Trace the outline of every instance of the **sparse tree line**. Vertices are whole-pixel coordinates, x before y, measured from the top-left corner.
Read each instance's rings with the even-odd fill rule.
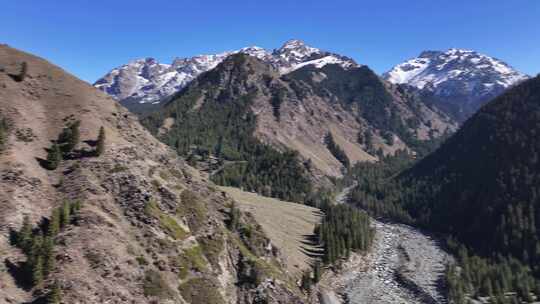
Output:
[[[375,232],[371,226],[369,216],[364,212],[348,205],[333,205],[328,193],[320,192],[318,201],[313,205],[319,207],[324,214],[321,224],[317,225],[314,230],[315,243],[322,249],[322,257],[314,262],[311,271],[305,271],[302,276],[300,286],[303,290],[309,291],[312,285],[318,283],[322,275],[324,265],[332,266],[349,257],[352,252],[366,252],[371,246],[374,238]]]
[[[468,299],[472,298],[489,297],[490,303],[497,304],[515,304],[525,302],[530,303],[535,300],[535,295],[540,295],[540,281],[535,278],[530,268],[514,258],[500,255],[495,259],[488,259],[470,254],[466,247],[449,238],[448,242],[449,248],[456,254],[458,265],[449,265],[446,270],[447,294],[450,301],[455,304],[464,304],[469,303]]]
[[[229,218],[227,224],[228,229],[237,236],[239,240],[242,244],[240,246],[245,248],[244,250],[240,249],[240,260],[238,264],[239,270],[237,274],[239,284],[248,284],[255,287],[264,281],[265,277],[268,277],[268,271],[263,263],[258,259],[268,254],[267,245],[268,240],[262,231],[261,227],[246,220],[239,208],[238,208],[234,202],[230,205],[229,212]],[[274,250],[272,254],[276,254]]]
[[[270,147],[265,145],[254,148],[254,154],[249,156],[245,162],[227,165],[219,172],[212,176],[212,180],[218,184],[228,186],[243,188],[248,191],[253,191],[269,197],[276,197],[284,200],[302,203],[305,203],[312,190],[312,186],[305,173],[306,169],[299,160],[297,152],[291,151],[279,152]]]
[[[361,251],[367,251],[371,246],[374,236],[374,230],[370,225],[370,221],[369,217],[366,213],[348,205],[326,205],[321,209],[325,214],[321,224],[316,227],[314,232],[317,237],[318,242],[324,249],[323,263],[328,264],[333,264],[343,258],[348,258],[352,252]]]
[[[14,232],[12,242],[26,255],[26,261],[21,267],[21,272],[28,286],[42,288],[43,283],[47,280],[54,271],[55,267],[55,248],[57,235],[78,220],[79,212],[82,206],[80,201],[76,201],[64,201],[61,206],[54,209],[50,218],[42,222],[37,226],[32,225],[28,216],[24,217],[22,226],[19,231]],[[54,304],[60,303],[61,292],[57,282],[54,282],[47,287],[50,291],[47,297],[47,303]]]
[[[350,167],[350,161],[345,152],[339,146],[335,141],[331,132],[328,132],[324,139],[324,141],[328,149],[335,158],[347,169]]]
[[[80,121],[69,122],[62,130],[58,137],[47,151],[46,161],[44,163],[45,168],[49,170],[55,170],[60,165],[61,161],[70,158],[80,141]],[[96,146],[92,154],[97,157],[104,153],[106,136],[105,138],[105,129],[101,126],[96,143]]]

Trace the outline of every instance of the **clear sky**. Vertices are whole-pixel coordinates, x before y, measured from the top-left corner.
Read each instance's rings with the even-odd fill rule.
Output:
[[[251,45],[272,49],[277,48],[285,41],[292,38],[301,39],[312,46],[349,56],[381,73],[406,59],[417,56],[423,50],[444,50],[452,47],[472,49],[503,60],[525,73],[535,75],[540,72],[540,0],[388,0],[368,1],[322,0],[300,1],[288,0],[254,1],[227,0],[219,1],[193,0],[189,1],[92,0],[4,0],[0,6],[0,42],[42,56],[87,81],[93,82],[112,68],[141,57],[153,57],[164,63],[170,63],[174,57],[181,57],[232,50]]]

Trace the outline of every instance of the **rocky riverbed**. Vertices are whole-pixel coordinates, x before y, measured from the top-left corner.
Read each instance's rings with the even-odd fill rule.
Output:
[[[442,289],[444,280],[444,272],[446,264],[453,259],[442,249],[437,240],[415,228],[406,225],[384,222],[372,219],[372,223],[376,231],[373,247],[367,255],[356,255],[344,265],[342,270],[337,273],[330,274],[323,278],[323,290],[320,297],[321,303],[326,304],[348,303],[355,304],[386,303],[391,304],[400,303],[415,304],[413,303],[442,304],[447,303]],[[343,300],[337,300],[336,294],[342,295]]]

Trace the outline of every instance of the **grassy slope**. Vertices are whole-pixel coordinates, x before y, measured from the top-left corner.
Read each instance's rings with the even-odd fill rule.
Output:
[[[316,224],[320,222],[321,215],[319,209],[299,204],[282,201],[272,198],[264,197],[254,193],[243,191],[237,188],[227,187],[219,187],[224,191],[234,198],[240,204],[239,208],[245,212],[251,212],[275,246],[279,248],[286,257],[288,271],[294,274],[300,274],[302,270],[310,269],[310,263],[312,259],[307,255],[305,250],[318,250],[314,247],[306,244],[306,236],[311,235]]]

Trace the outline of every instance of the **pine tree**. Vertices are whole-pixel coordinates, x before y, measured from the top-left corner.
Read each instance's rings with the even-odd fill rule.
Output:
[[[46,236],[43,241],[42,251],[43,257],[43,273],[44,277],[47,277],[53,270],[55,265],[54,246],[54,241],[52,237],[48,236]]]
[[[55,170],[58,166],[62,158],[62,156],[61,151],[59,147],[55,142],[50,149],[48,151],[46,162],[46,168],[50,170]]]
[[[313,267],[314,278],[313,279],[314,282],[317,283],[320,281],[321,275],[321,263],[318,261],[316,261]]]
[[[79,129],[80,125],[80,121],[75,121],[70,127],[72,135],[68,143],[72,151],[76,146],[77,146],[80,141],[80,131]]]
[[[47,300],[47,304],[60,304],[61,300],[61,290],[60,285],[56,280],[55,282],[51,288],[51,290],[48,295]]]
[[[33,260],[31,264],[32,274],[32,283],[35,287],[36,286],[42,283],[44,277],[43,274],[43,261],[42,256],[38,254]]]
[[[97,144],[95,152],[96,156],[99,156],[103,154],[105,150],[105,144],[106,136],[104,127],[102,126],[99,131],[98,139],[97,140]]]
[[[76,147],[80,140],[80,131],[79,129],[80,125],[80,121],[75,121],[70,124],[62,130],[61,134],[59,135],[58,142],[62,146],[62,150],[65,154],[69,153]]]
[[[6,124],[4,119],[0,119],[0,152],[5,148],[7,140],[7,124]]]
[[[21,69],[19,73],[20,74],[10,75],[12,78],[12,79],[18,82],[23,82],[27,75],[27,62],[22,62]]]
[[[61,224],[61,211],[59,208],[55,208],[52,212],[51,218],[49,222],[48,232],[48,236],[53,237],[57,235],[60,230]]]
[[[80,200],[76,200],[70,205],[71,209],[71,214],[74,222],[75,222],[76,224],[79,219],[79,212],[82,207],[82,204]]]
[[[29,252],[31,246],[32,240],[32,226],[29,218],[26,214],[23,219],[23,223],[21,228],[17,234],[17,246],[26,252]]]
[[[309,291],[312,283],[310,272],[306,271],[302,274],[301,283],[301,288],[306,291]]]
[[[236,206],[234,202],[231,205],[230,212],[229,210],[230,216],[229,214],[230,218],[229,227],[231,231],[235,231],[238,229],[240,217],[241,216],[240,211]]]
[[[61,208],[61,227],[63,228],[67,227],[70,223],[71,219],[71,209],[70,204],[68,201],[64,201]]]

